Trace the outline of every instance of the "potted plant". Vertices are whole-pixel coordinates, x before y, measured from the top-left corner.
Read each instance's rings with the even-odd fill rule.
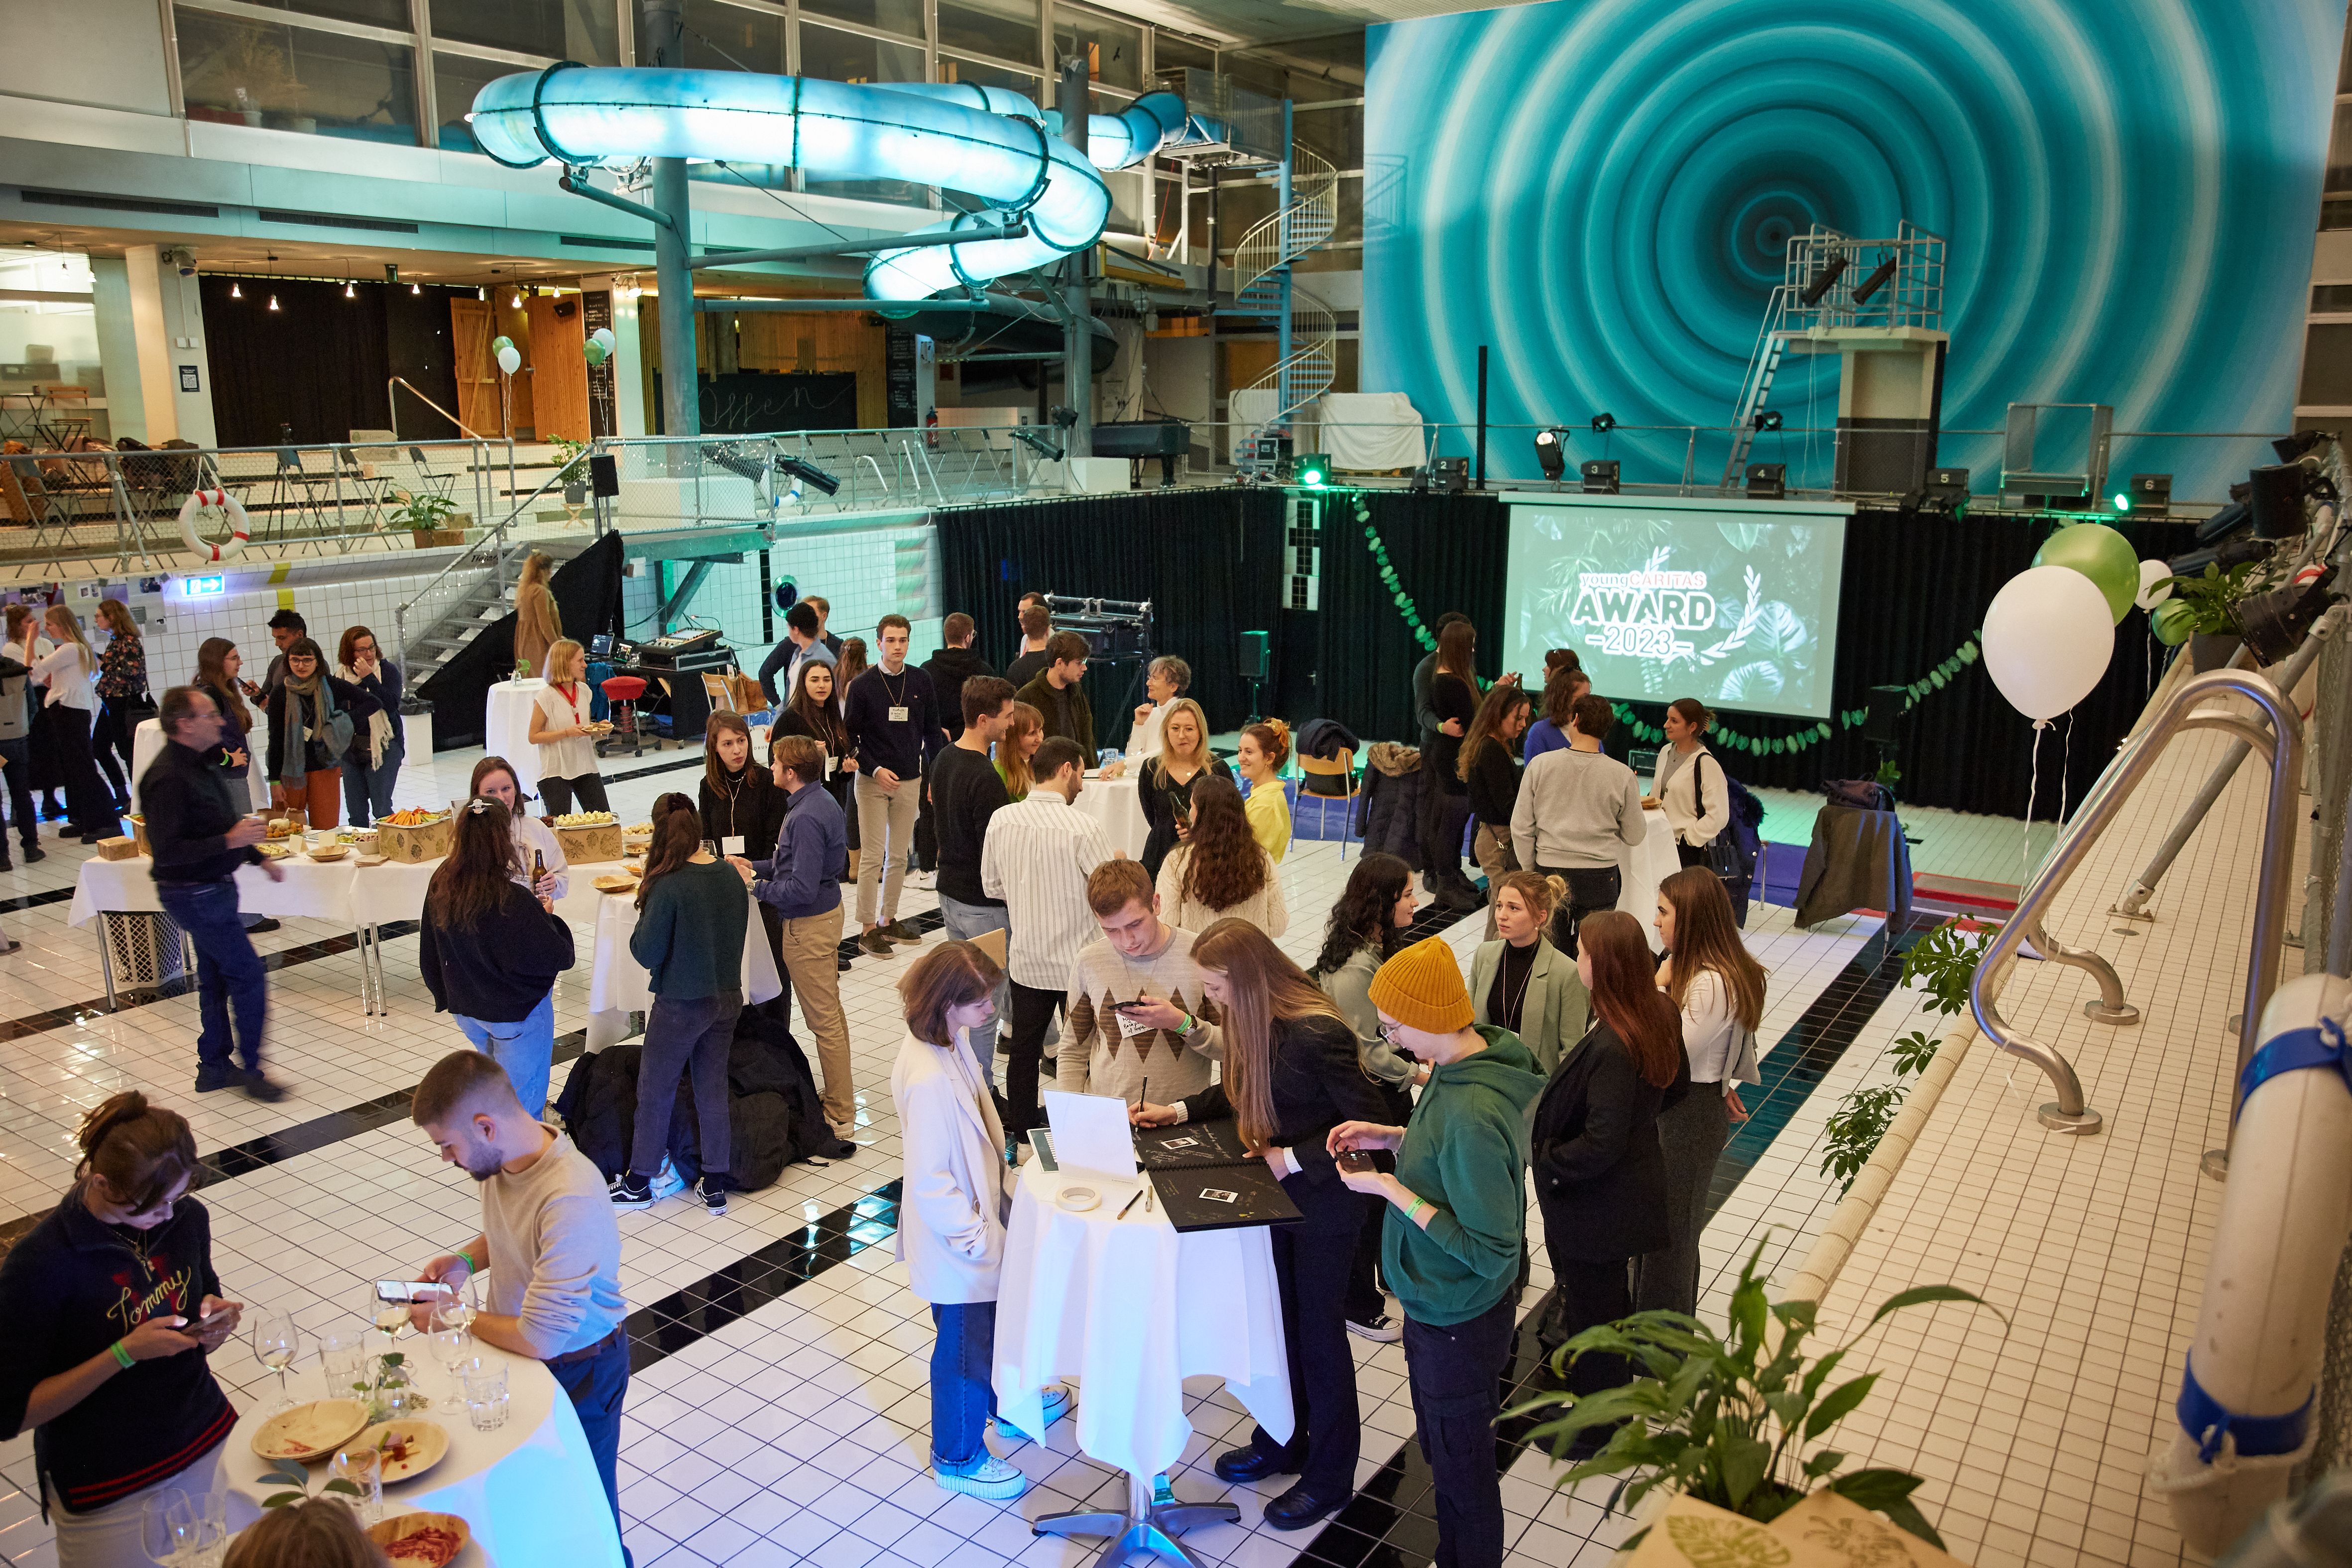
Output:
[[[426,549],[464,543],[463,528],[449,528],[444,525],[458,511],[455,502],[442,497],[397,492],[401,504],[389,514],[395,526],[406,526],[412,532],[415,548]]]
[[[1608,1431],[1608,1442],[1589,1458],[1569,1464],[1554,1483],[1564,1488],[1600,1475],[1622,1477],[1607,1505],[1637,1505],[1654,1490],[1677,1491],[1761,1523],[1770,1522],[1817,1490],[1830,1490],[1941,1550],[1943,1542],[1911,1498],[1923,1478],[1891,1468],[1846,1470],[1847,1454],[1811,1448],[1816,1438],[1861,1405],[1877,1382],[1874,1372],[1831,1385],[1836,1369],[1881,1321],[1907,1307],[1946,1301],[1987,1305],[1979,1297],[1951,1285],[1919,1286],[1887,1298],[1859,1333],[1825,1355],[1811,1356],[1806,1345],[1817,1324],[1814,1301],[1768,1303],[1765,1281],[1757,1271],[1764,1243],[1758,1243],[1731,1295],[1727,1340],[1694,1317],[1653,1311],[1587,1330],[1569,1341],[1552,1358],[1556,1372],[1585,1354],[1615,1354],[1628,1358],[1637,1375],[1626,1385],[1580,1397],[1564,1391],[1541,1394],[1508,1414],[1516,1416],[1558,1407],[1559,1413],[1532,1428],[1528,1437],[1564,1461],[1580,1433]]]
[[[550,444],[557,449],[560,463],[558,476],[562,483],[563,500],[566,507],[573,509],[573,519],[577,517],[577,508],[584,506],[587,497],[587,465],[585,460],[589,444],[559,436],[551,438]]]
[[[2193,670],[2201,673],[2224,666],[2235,653],[2242,635],[2235,608],[2249,593],[2251,580],[2260,562],[2244,562],[2224,572],[2215,564],[2209,564],[2200,575],[2170,577],[2167,580],[2173,591],[2173,602],[2183,605],[2191,631],[2189,645]]]
[[[1885,1051],[1893,1061],[1895,1081],[1853,1091],[1843,1097],[1825,1124],[1822,1172],[1842,1181],[1841,1192],[1849,1190],[1909,1093],[1909,1081],[1925,1071],[1942,1041],[1919,1030],[1895,1040]],[[1914,945],[1906,955],[1900,978],[1904,984],[1921,983],[1927,993],[1922,1004],[1932,1014],[1948,1017],[1967,1009],[1972,977],[1999,927],[1975,920],[1956,918],[1939,926]]]

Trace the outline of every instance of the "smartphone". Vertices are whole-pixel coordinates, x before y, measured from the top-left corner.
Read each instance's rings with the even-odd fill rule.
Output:
[[[1112,1004],[1113,1010],[1123,1014],[1132,1012],[1152,1004],[1139,999],[1133,1001],[1116,1002]]]
[[[411,1304],[434,1301],[455,1294],[452,1289],[446,1283],[379,1280],[374,1286],[379,1301],[386,1303]]]
[[[1341,1171],[1357,1174],[1373,1174],[1381,1169],[1374,1150],[1344,1150],[1335,1156],[1335,1163]]]

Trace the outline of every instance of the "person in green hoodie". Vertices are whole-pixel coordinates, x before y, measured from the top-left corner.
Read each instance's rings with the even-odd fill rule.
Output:
[[[1328,1135],[1331,1152],[1394,1150],[1395,1171],[1339,1167],[1348,1186],[1387,1200],[1381,1268],[1404,1314],[1402,1338],[1421,1449],[1434,1479],[1441,1568],[1497,1568],[1505,1551],[1504,1518],[1492,1430],[1500,1412],[1499,1385],[1516,1329],[1528,1143],[1525,1113],[1544,1086],[1528,1049],[1507,1029],[1473,1024],[1474,1009],[1453,950],[1442,938],[1431,936],[1383,962],[1367,993],[1388,1041],[1433,1069],[1405,1127],[1348,1121]]]

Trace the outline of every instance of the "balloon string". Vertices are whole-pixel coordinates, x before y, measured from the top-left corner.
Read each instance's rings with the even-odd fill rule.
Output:
[[[2062,744],[2061,796],[2056,826],[2053,831],[2052,848],[2053,852],[2057,838],[2063,832],[2068,815],[2069,777],[2073,709],[2066,716],[2066,726]]]
[[[2031,837],[2034,803],[2038,782],[2039,743],[2042,732],[2050,727],[2047,719],[2038,719],[2033,722],[2033,735],[2029,774],[2029,795],[2024,821],[2024,831],[2021,847],[2021,863],[2023,873],[2021,885],[2021,897],[2032,880],[2032,865]]]

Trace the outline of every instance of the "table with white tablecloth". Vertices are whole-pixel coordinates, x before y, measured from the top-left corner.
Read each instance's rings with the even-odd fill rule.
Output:
[[[1639,847],[1620,846],[1618,862],[1622,890],[1616,908],[1635,917],[1647,931],[1654,920],[1659,884],[1681,868],[1674,833],[1663,810],[1649,808],[1643,812],[1648,833]]]
[[[1096,821],[1103,829],[1113,848],[1123,852],[1129,858],[1141,860],[1150,830],[1140,804],[1140,784],[1135,773],[1131,771],[1122,778],[1105,779],[1093,772],[1086,776],[1075,808]]]
[[[323,863],[290,856],[278,863],[285,876],[274,881],[259,865],[242,865],[234,875],[241,912],[276,917],[321,920],[351,930],[364,947],[365,937],[352,915],[352,884],[358,871],[350,859]],[[153,914],[162,911],[149,857],[138,856],[121,860],[88,859],[81,863],[67,918],[70,926],[82,926],[104,915]],[[112,946],[103,930],[99,936],[101,968],[110,1010],[117,1001]],[[373,998],[363,970],[363,999],[373,1011]]]
[[[485,755],[504,757],[517,773],[519,788],[526,794],[536,795],[539,778],[538,748],[529,738],[537,695],[547,688],[546,681],[535,677],[525,680],[506,680],[489,686],[485,709]]]
[[[448,1512],[465,1520],[486,1561],[505,1568],[619,1568],[624,1560],[618,1531],[576,1411],[544,1364],[476,1342],[478,1354],[508,1364],[509,1415],[499,1430],[477,1432],[464,1411],[448,1406],[446,1374],[435,1364],[421,1371],[420,1385],[436,1399],[425,1417],[444,1427],[450,1438],[448,1453],[427,1472],[383,1488],[383,1517],[423,1511]],[[223,1449],[222,1469],[229,1491],[231,1530],[241,1530],[258,1517],[261,1500],[283,1489],[262,1479],[266,1464],[253,1451],[252,1439],[276,1401],[272,1385],[268,1396],[244,1412]],[[297,1403],[325,1396],[324,1374],[314,1365],[289,1377],[290,1394]],[[326,1459],[311,1465],[314,1494],[325,1479]]]
[[[1228,1505],[1150,1506],[1151,1479],[1179,1459],[1192,1434],[1181,1380],[1192,1375],[1215,1375],[1271,1435],[1286,1442],[1294,1428],[1284,1333],[1269,1236],[1263,1227],[1178,1234],[1159,1207],[1119,1215],[1143,1178],[1118,1181],[1083,1172],[1048,1173],[1034,1159],[1023,1167],[1015,1191],[998,1295],[992,1372],[1000,1413],[1011,1425],[1034,1434],[1044,1427],[1040,1389],[1062,1377],[1079,1379],[1076,1437],[1085,1454],[1129,1473],[1132,1500],[1127,1516],[1101,1516],[1101,1528],[1063,1532],[1129,1533],[1158,1524],[1164,1532],[1232,1515]],[[1063,1209],[1055,1200],[1065,1186],[1092,1187],[1101,1195],[1098,1206],[1083,1213]]]
[[[131,776],[133,809],[137,810],[137,781],[143,778],[148,768],[163,748],[166,739],[159,718],[142,721],[134,729]],[[248,765],[246,777],[248,803],[256,809],[268,805],[269,798],[263,747],[255,745],[248,750]],[[257,723],[260,722],[257,708]]]
[[[651,1009],[653,998],[649,972],[632,954],[629,945],[638,916],[635,894],[598,894],[586,1043],[592,1052],[625,1036],[629,1013]],[[746,1004],[768,1001],[782,993],[782,979],[756,908],[748,912],[740,975]],[[576,890],[585,883],[575,867],[573,885]]]

